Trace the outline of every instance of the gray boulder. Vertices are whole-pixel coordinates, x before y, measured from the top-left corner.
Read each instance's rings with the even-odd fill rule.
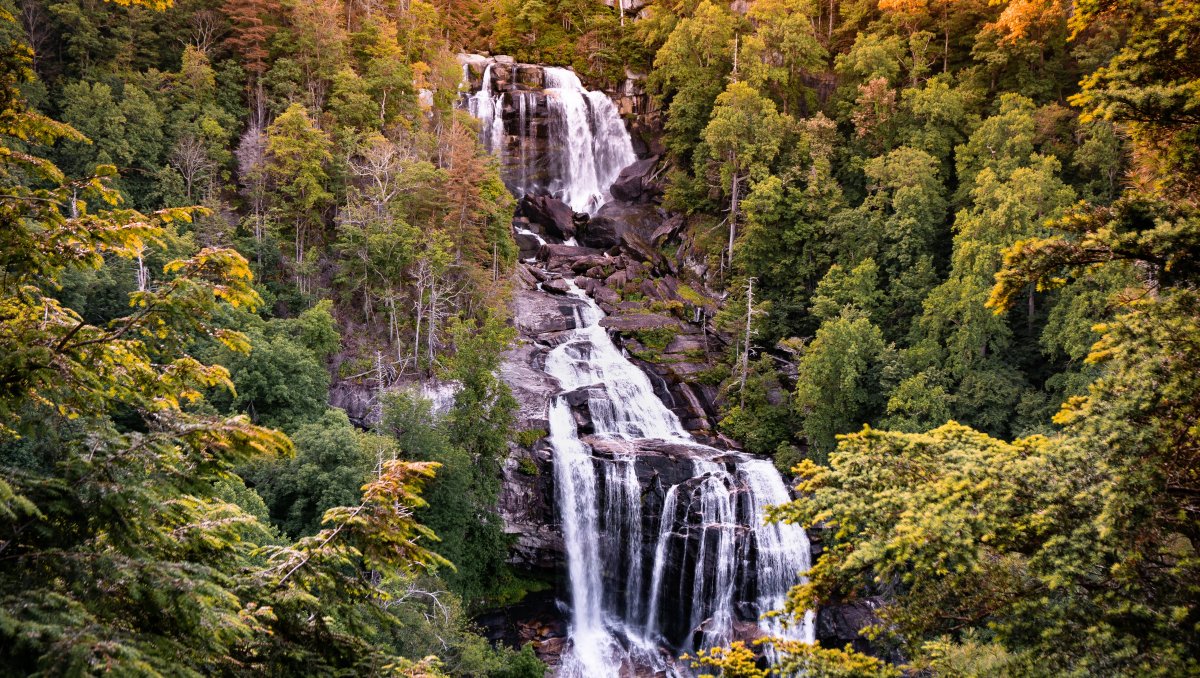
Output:
[[[652,197],[655,192],[651,183],[650,178],[657,163],[659,156],[652,156],[645,159],[637,161],[624,168],[617,177],[610,189],[612,196],[620,201],[635,202]]]
[[[570,207],[558,199],[548,196],[525,196],[520,203],[521,214],[531,222],[542,227],[542,233],[562,241],[576,236],[575,214]]]

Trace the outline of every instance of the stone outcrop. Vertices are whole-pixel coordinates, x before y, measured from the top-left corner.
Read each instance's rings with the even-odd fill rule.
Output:
[[[577,215],[562,201],[549,196],[524,196],[520,202],[520,214],[528,220],[530,224],[534,224],[540,227],[539,232],[548,239],[553,239],[560,243],[565,240],[575,237],[577,229],[576,225],[577,221],[586,221],[587,215]]]
[[[592,247],[607,249],[619,245],[624,234],[631,231],[644,239],[650,239],[668,218],[658,206],[646,203],[631,203],[620,201],[609,201],[583,225],[579,238],[580,243]]]
[[[627,202],[647,201],[661,193],[660,187],[653,182],[653,172],[658,162],[658,156],[652,156],[638,161],[622,170],[611,187],[610,191],[614,199]]]

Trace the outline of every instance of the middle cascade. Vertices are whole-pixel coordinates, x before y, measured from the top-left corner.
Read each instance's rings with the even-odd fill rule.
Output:
[[[809,543],[803,530],[794,526],[764,524],[765,507],[790,500],[783,480],[769,462],[697,444],[686,432],[676,416],[659,400],[647,375],[626,358],[599,323],[605,314],[584,292],[570,283],[576,328],[546,356],[545,372],[559,380],[563,392],[552,400],[549,419],[557,498],[567,552],[571,603],[570,648],[563,657],[558,674],[569,678],[597,678],[620,675],[624,667],[644,667],[674,675],[689,675],[671,661],[673,654],[726,644],[734,639],[738,605],[753,617],[782,607],[788,590],[810,564]],[[692,466],[692,476],[668,488],[657,529],[643,538],[643,491],[634,468],[639,447],[658,443],[687,447]],[[613,458],[595,457],[580,436],[569,401],[585,398],[594,438],[615,441]],[[774,618],[757,622],[762,632],[813,642],[813,616],[810,611],[801,622],[785,627]]]

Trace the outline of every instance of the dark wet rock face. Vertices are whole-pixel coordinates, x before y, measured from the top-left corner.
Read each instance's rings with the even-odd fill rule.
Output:
[[[614,199],[626,202],[648,201],[661,192],[658,186],[654,184],[652,175],[658,162],[658,156],[651,156],[626,167],[620,174],[610,189],[612,195]]]
[[[544,196],[526,196],[521,199],[520,206],[521,215],[541,228],[540,232],[544,234],[548,240],[553,239],[560,242],[576,236],[576,214],[564,203],[554,197]]]
[[[631,203],[612,201],[604,205],[587,223],[580,234],[580,243],[592,247],[607,249],[621,244],[623,236],[628,232],[632,232],[644,239],[650,238],[666,219],[660,208],[648,203]]]

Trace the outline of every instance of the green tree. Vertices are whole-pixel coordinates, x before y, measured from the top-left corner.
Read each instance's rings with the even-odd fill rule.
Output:
[[[878,268],[873,260],[868,258],[848,272],[839,264],[834,264],[818,284],[812,300],[811,315],[821,321],[831,320],[838,317],[844,309],[853,308],[861,312],[868,318],[873,317],[879,310],[881,294],[878,288]]]
[[[780,105],[784,114],[808,112],[813,103],[811,94],[804,82],[804,77],[825,70],[828,54],[820,42],[807,12],[806,3],[789,0],[767,0],[754,3],[746,16],[754,25],[754,34],[743,39],[738,57],[739,68],[756,88],[771,94]]]
[[[1029,384],[1030,372],[1024,372],[1015,352],[1024,348],[1023,343],[1014,339],[1014,331],[1036,338],[1038,301],[1034,287],[1027,290],[1024,323],[1019,316],[999,317],[984,307],[997,272],[1001,270],[1003,249],[1020,240],[1044,231],[1044,222],[1060,214],[1074,199],[1073,191],[1058,178],[1059,164],[1054,158],[1032,155],[1026,165],[1009,170],[1007,178],[987,166],[975,178],[972,207],[959,213],[955,223],[956,232],[950,278],[931,292],[924,302],[925,310],[915,329],[918,346],[909,352],[910,361],[918,371],[935,367],[943,371],[953,384],[955,416],[995,435],[1004,435],[1011,425],[1016,404]],[[1003,167],[1006,160],[989,161]],[[1033,359],[1034,368],[1041,361]]]
[[[413,663],[334,631],[366,615],[382,615],[364,575],[368,571],[402,573],[441,562],[424,547],[433,535],[411,518],[422,482],[433,473],[432,465],[387,463],[356,508],[330,512],[328,529],[313,539],[282,548],[262,523],[227,499],[235,465],[290,452],[290,441],[280,433],[253,425],[244,417],[207,415],[199,404],[205,389],[232,386],[226,369],[204,364],[183,350],[199,337],[209,337],[236,351],[247,349],[246,337],[222,325],[229,306],[252,307],[258,303],[247,263],[235,251],[207,248],[168,263],[155,283],[131,294],[128,314],[97,326],[46,294],[66,270],[103,267],[106,257],[134,258],[164,235],[164,224],[188,220],[192,211],[175,209],[147,215],[119,206],[120,196],[109,187],[114,168],[100,166],[94,176],[71,180],[37,153],[56,140],[87,141],[82,133],[30,111],[18,86],[32,80],[28,49],[10,40],[0,44],[1,71],[9,75],[0,85],[0,265],[0,356],[0,460],[0,527],[5,565],[0,571],[0,661],[12,673],[83,674],[98,670],[141,675],[201,675],[212,671],[249,674],[291,672],[300,666],[320,672],[351,671],[388,664],[414,667]],[[12,455],[23,444],[32,455]]]
[[[313,535],[320,531],[323,517],[330,508],[356,504],[361,494],[361,488],[370,478],[381,461],[362,440],[371,434],[358,433],[342,410],[330,409],[323,414],[298,427],[291,436],[296,449],[295,456],[274,462],[256,465],[243,474],[264,502],[274,523],[293,538]],[[384,456],[389,460],[396,456],[392,453]]]
[[[732,262],[740,212],[740,200],[743,184],[755,178],[765,177],[783,142],[791,119],[776,112],[775,104],[744,82],[733,82],[716,99],[710,120],[704,129],[703,137],[708,153],[707,161],[715,165],[721,191],[729,200],[729,233],[726,260]]]
[[[699,4],[692,16],[680,20],[655,56],[653,69],[648,83],[657,98],[667,111],[664,142],[683,167],[687,165],[709,119],[716,99],[724,89],[723,81],[732,68],[736,19],[726,8],[705,0]]]
[[[738,248],[737,266],[743,273],[757,279],[756,292],[769,303],[771,310],[759,338],[772,342],[795,336],[810,336],[817,328],[808,314],[810,297],[817,283],[836,259],[840,240],[836,224],[829,218],[845,204],[839,184],[831,175],[835,123],[819,114],[812,119],[801,121],[802,133],[800,142],[808,151],[810,165],[801,171],[769,176],[754,184],[744,203],[747,223]]]
[[[838,316],[823,323],[811,343],[805,349],[798,365],[795,406],[802,419],[802,430],[808,442],[810,458],[823,459],[835,447],[835,436],[851,430],[870,418],[879,407],[879,368],[887,349],[881,331],[858,309],[848,307]]]
[[[294,245],[293,271],[300,293],[306,293],[307,284],[303,265],[307,246],[322,243],[324,222],[323,211],[333,196],[327,188],[328,177],[326,166],[332,160],[331,143],[327,135],[315,125],[303,105],[297,103],[292,105],[267,128],[268,173],[277,193],[274,210],[282,226],[289,231]]]

